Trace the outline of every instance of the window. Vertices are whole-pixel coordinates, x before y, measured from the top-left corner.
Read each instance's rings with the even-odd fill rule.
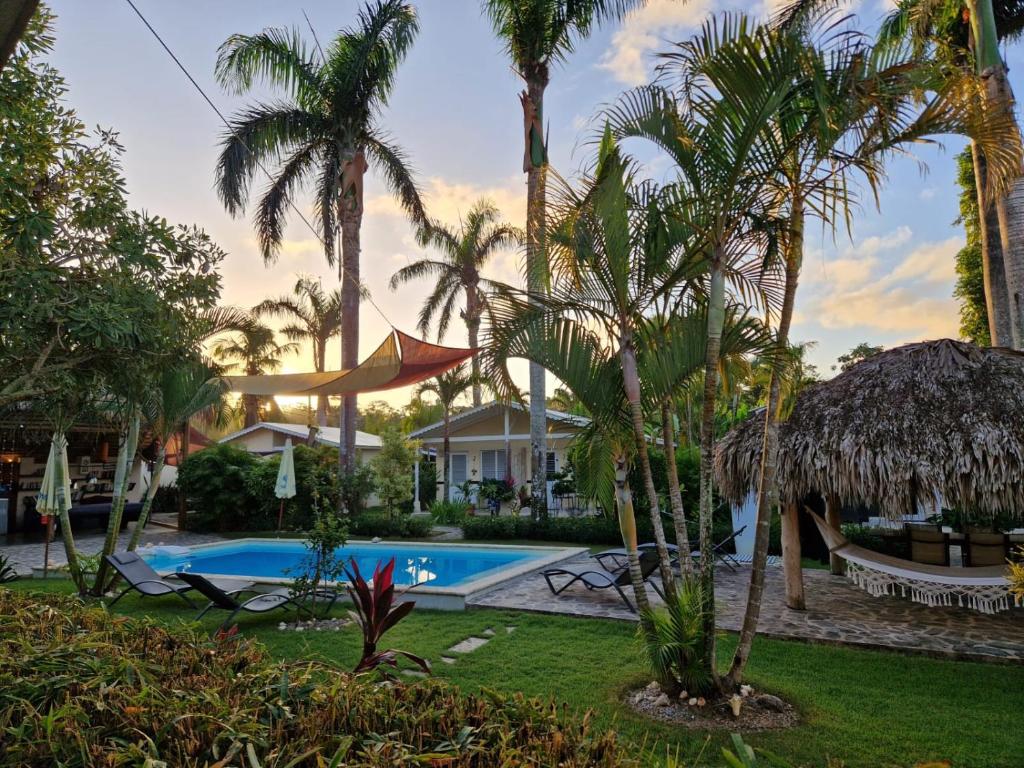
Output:
[[[546,473],[549,477],[557,472],[557,468],[556,453],[553,451],[548,451],[546,455]]]
[[[483,450],[480,455],[481,457],[481,479],[485,480],[490,479],[504,480],[506,467],[506,455],[504,450]]]

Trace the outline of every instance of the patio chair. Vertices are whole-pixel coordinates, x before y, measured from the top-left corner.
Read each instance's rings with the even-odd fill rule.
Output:
[[[712,555],[714,560],[722,563],[728,567],[731,571],[735,571],[737,567],[743,565],[736,558],[732,552],[728,551],[730,547],[734,547],[734,542],[745,530],[747,526],[745,524],[712,546]],[[691,552],[691,556],[696,563],[700,561],[701,553],[698,549]]]
[[[628,551],[624,548],[613,548],[591,555],[608,573],[616,573],[628,566]],[[679,548],[674,544],[665,544],[670,555],[670,563],[673,567],[678,565]],[[638,550],[641,554],[646,551],[656,554],[657,550],[655,542],[648,542],[638,545]]]
[[[135,591],[144,597],[174,594],[186,602],[190,607],[195,608],[195,604],[185,593],[193,589],[192,585],[176,580],[172,580],[162,577],[135,551],[124,551],[106,556],[106,560],[128,584],[107,606],[111,607],[129,592]],[[251,582],[241,585],[245,587],[252,586]],[[238,581],[230,584],[237,585]]]
[[[905,527],[911,553],[910,560],[914,562],[931,565],[950,567],[949,537],[938,525],[918,524],[908,524]]]
[[[964,559],[964,566],[972,567],[1003,566],[1010,556],[1011,548],[1009,536],[1005,533],[988,531],[987,532],[967,530],[962,550]]]
[[[613,573],[603,570],[599,570],[589,565],[575,566],[568,564],[547,569],[542,574],[552,594],[559,595],[579,580],[589,591],[597,590],[614,589],[633,613],[637,612],[622,588],[631,585],[628,567]],[[648,550],[641,552],[640,558],[641,576],[645,582],[659,568],[659,560],[656,553]],[[558,588],[553,585],[552,578],[570,576],[568,581]]]
[[[252,590],[250,584],[244,588],[228,592],[206,577],[196,573],[178,572],[177,576],[211,601],[196,617],[197,621],[214,607],[231,612],[221,625],[222,628],[229,626],[239,612],[264,613],[277,609],[286,609],[290,606],[299,611],[305,609],[300,600],[313,594],[312,592],[294,598],[288,588],[284,587],[265,592],[257,593],[248,599],[240,600],[238,594]],[[331,610],[339,594],[333,590],[317,589],[316,595],[328,600],[327,611]]]

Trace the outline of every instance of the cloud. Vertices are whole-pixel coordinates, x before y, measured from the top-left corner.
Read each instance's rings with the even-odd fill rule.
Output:
[[[455,225],[466,212],[481,198],[487,198],[495,204],[507,220],[518,226],[525,226],[526,192],[524,175],[518,175],[504,180],[499,184],[483,186],[465,182],[453,182],[437,176],[426,179],[421,188],[428,215],[432,218]],[[405,218],[405,214],[394,196],[384,194],[369,198],[365,204],[365,212],[367,216],[387,215]]]
[[[938,193],[938,188],[934,187],[926,187],[919,192],[919,198],[922,200],[930,200],[936,197]]]
[[[886,235],[867,239],[823,267],[824,279],[813,271],[806,282],[809,294],[801,318],[804,322],[814,322],[826,329],[867,329],[898,334],[911,339],[956,336],[958,332],[958,310],[951,293],[955,275],[955,254],[962,244],[960,237],[922,244],[907,253],[902,248],[913,239],[909,228],[901,227]]]
[[[609,71],[617,81],[633,86],[649,81],[649,54],[664,44],[665,40],[685,30],[697,28],[714,8],[711,0],[691,0],[685,3],[678,0],[651,0],[646,5],[630,14],[619,30],[614,33],[610,49],[598,64],[599,68]]]

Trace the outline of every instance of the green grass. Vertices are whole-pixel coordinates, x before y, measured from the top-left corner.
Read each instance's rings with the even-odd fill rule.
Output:
[[[756,640],[747,678],[756,688],[779,693],[802,711],[802,725],[784,732],[749,735],[747,740],[801,766],[824,766],[828,757],[841,758],[848,768],[891,766],[909,767],[924,761],[948,760],[958,768],[996,768],[1022,765],[1021,714],[1024,709],[1024,667],[948,661],[862,650],[762,639]],[[592,708],[598,721],[659,756],[677,749],[691,767],[701,754],[706,762],[717,766],[725,734],[709,736],[645,721],[618,703],[625,689],[648,682],[631,626],[621,622],[477,609],[459,613],[416,610],[387,636],[387,645],[425,655],[433,662],[435,673],[467,689],[485,687],[555,698],[579,712]],[[336,633],[278,632],[276,617],[242,616],[239,629],[261,639],[276,657],[318,659],[351,668],[359,653],[358,633],[354,627]],[[172,624],[194,615],[172,598],[144,599],[129,595],[113,611],[128,614],[145,613]],[[439,657],[452,644],[489,628],[497,633],[486,646],[447,665]],[[70,583],[20,581],[9,585],[12,589],[70,592]],[[722,634],[719,654],[724,665],[735,644],[734,636]],[[212,630],[219,620],[210,616],[203,624]]]

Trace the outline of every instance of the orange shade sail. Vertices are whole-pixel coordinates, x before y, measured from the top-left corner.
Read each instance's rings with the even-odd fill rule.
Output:
[[[387,390],[417,383],[445,372],[467,360],[477,353],[477,349],[445,347],[421,341],[398,330],[393,330],[380,346],[356,368],[340,371],[248,376],[231,376],[225,377],[232,391],[250,395],[315,396],[352,395]]]

